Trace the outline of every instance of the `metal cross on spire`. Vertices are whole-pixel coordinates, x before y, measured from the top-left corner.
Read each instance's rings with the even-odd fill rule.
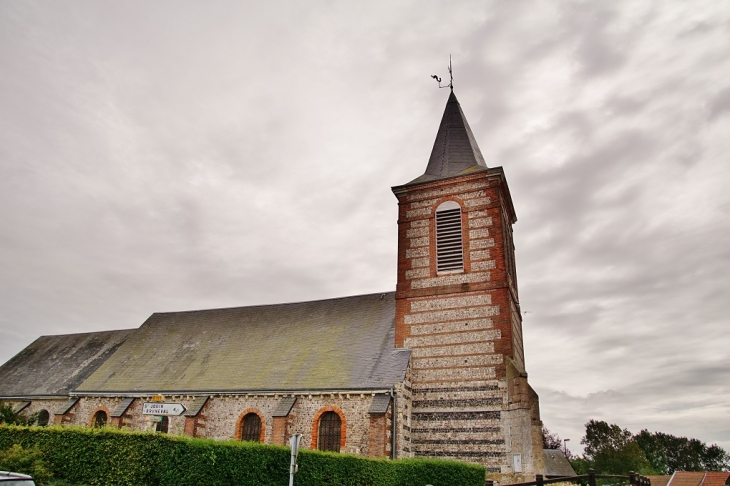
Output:
[[[453,76],[451,58],[451,54],[449,63],[448,70],[450,77],[450,81],[449,85],[441,86],[442,79],[436,75],[432,75],[431,77],[436,80],[437,80],[439,84],[439,88],[444,88],[449,87],[453,93]]]

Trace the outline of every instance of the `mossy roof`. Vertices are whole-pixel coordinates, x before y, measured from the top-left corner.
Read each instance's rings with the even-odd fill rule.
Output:
[[[387,388],[404,379],[411,351],[394,348],[394,328],[395,300],[393,293],[367,295],[298,303],[154,314],[120,346],[118,350],[75,390],[79,393],[169,393],[372,389]]]
[[[107,358],[113,354],[129,335],[136,330],[127,330],[109,331],[51,336],[41,336],[15,356],[0,367],[0,397],[41,397],[66,396],[96,370]]]

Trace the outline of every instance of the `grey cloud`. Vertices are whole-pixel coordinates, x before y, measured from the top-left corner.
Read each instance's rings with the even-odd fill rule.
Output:
[[[153,311],[274,303],[394,289],[397,205],[389,187],[418,177],[426,165],[448,90],[438,90],[429,75],[444,74],[449,52],[454,54],[456,92],[489,165],[504,165],[519,218],[515,231],[527,364],[547,425],[577,445],[586,420],[597,417],[637,430],[644,427],[730,444],[727,406],[710,397],[726,385],[726,277],[730,263],[727,192],[717,188],[727,175],[724,138],[728,99],[725,19],[712,2],[650,8],[639,2],[541,4],[507,1],[443,6],[415,4],[330,5],[316,2],[301,6],[226,2],[203,7],[196,4],[96,2],[81,9],[70,3],[0,3],[0,213],[1,217],[0,362],[41,334],[136,327]]]
[[[710,102],[708,109],[708,117],[710,121],[714,121],[717,118],[722,116],[730,110],[730,87],[726,87],[717,93]]]

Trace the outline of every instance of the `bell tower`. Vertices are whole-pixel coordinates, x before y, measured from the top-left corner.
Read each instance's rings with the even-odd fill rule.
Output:
[[[407,184],[391,188],[399,202],[395,339],[396,347],[411,348],[412,407],[410,417],[410,448],[413,456],[442,458],[485,464],[490,473],[528,477],[543,471],[541,427],[537,394],[527,384],[512,232],[516,217],[503,168],[487,166],[453,90],[449,97],[425,173]]]

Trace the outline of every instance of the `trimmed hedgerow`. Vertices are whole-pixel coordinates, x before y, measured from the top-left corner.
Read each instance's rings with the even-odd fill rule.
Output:
[[[0,451],[17,444],[25,448],[36,448],[41,451],[45,462],[56,478],[79,484],[120,486],[133,485],[177,486],[184,484],[269,486],[288,484],[289,448],[244,442],[220,441],[147,433],[124,431],[109,428],[41,427],[0,426]],[[396,460],[372,459],[351,455],[301,450],[298,458],[299,470],[294,480],[297,486],[334,485],[351,486],[474,485],[484,486],[485,467],[449,461],[412,459]]]

